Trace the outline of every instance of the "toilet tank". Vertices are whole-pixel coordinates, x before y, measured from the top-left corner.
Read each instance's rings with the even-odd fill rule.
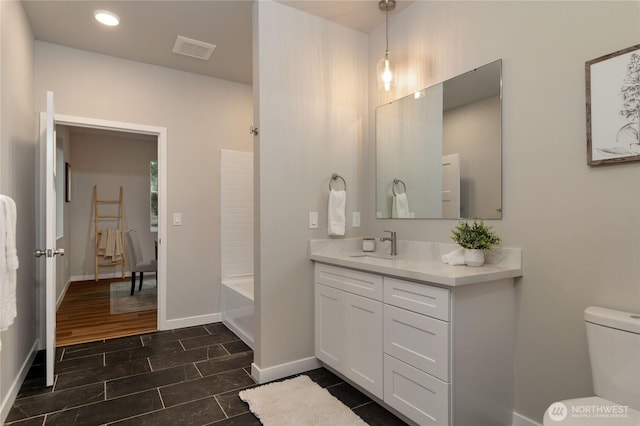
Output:
[[[596,395],[622,405],[626,405],[636,410],[640,410],[640,314],[636,314],[597,307],[590,307],[585,310],[584,315],[593,381],[594,391]]]

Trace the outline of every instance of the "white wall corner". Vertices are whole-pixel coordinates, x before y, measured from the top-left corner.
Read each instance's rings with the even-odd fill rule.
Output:
[[[322,367],[316,357],[309,357],[278,365],[262,369],[253,362],[251,366],[251,376],[259,383],[264,383],[301,373]]]
[[[514,411],[513,416],[512,426],[542,426],[541,424],[533,420],[519,414],[519,413],[515,412]]]
[[[0,408],[0,424],[4,424],[5,421],[14,403],[20,389],[37,354],[38,342],[37,338],[34,342],[30,351],[30,355],[26,358],[24,362],[1,403]]]

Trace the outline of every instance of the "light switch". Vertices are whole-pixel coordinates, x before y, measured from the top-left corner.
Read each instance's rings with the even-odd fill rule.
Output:
[[[309,228],[312,229],[317,229],[318,227],[318,212],[309,212]]]
[[[360,212],[353,212],[352,215],[352,226],[353,228],[357,228],[360,227]]]
[[[174,226],[178,226],[182,225],[182,214],[180,213],[173,213],[173,224]]]

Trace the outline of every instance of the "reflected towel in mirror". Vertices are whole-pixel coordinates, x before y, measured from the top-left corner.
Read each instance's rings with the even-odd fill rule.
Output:
[[[329,193],[328,212],[328,235],[333,236],[341,236],[345,234],[346,222],[346,216],[345,212],[346,202],[346,191],[342,190],[338,190],[338,191],[331,189]]]
[[[409,212],[408,199],[406,193],[400,193],[393,196],[392,213],[392,218],[407,218],[411,217]]]

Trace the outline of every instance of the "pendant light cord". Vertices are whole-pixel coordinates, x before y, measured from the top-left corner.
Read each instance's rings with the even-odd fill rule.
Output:
[[[385,31],[386,45],[385,56],[388,56],[389,52],[389,43],[388,38],[389,40],[388,33],[388,22],[389,4],[389,0],[385,0]]]

